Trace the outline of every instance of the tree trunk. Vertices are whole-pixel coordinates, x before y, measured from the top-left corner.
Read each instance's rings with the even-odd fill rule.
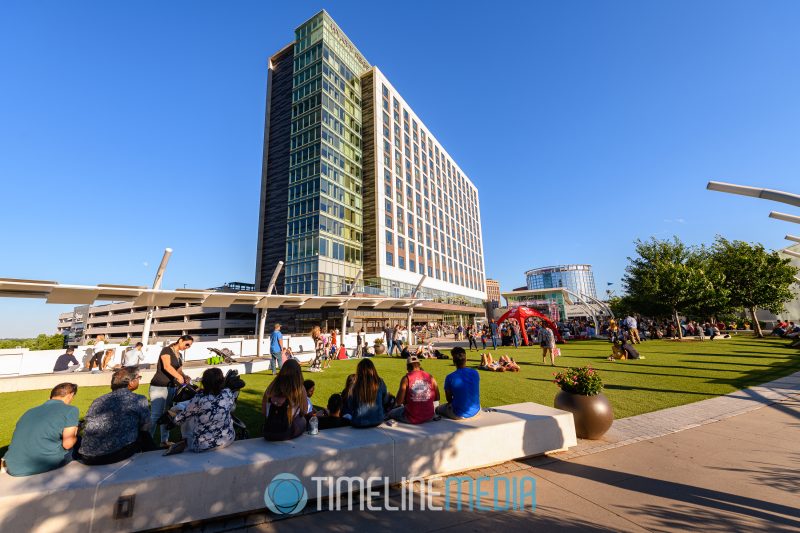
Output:
[[[679,339],[683,340],[683,335],[681,325],[679,320],[678,313],[676,309],[673,309],[673,314],[677,331]]]
[[[750,310],[751,316],[753,323],[753,329],[755,333],[757,338],[763,338],[764,336],[759,322],[756,315],[756,311],[755,307],[751,307]]]

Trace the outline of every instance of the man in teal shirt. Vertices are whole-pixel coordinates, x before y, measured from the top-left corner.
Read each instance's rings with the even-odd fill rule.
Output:
[[[58,385],[51,391],[50,400],[24,413],[16,425],[8,451],[4,458],[9,474],[13,476],[26,476],[46,472],[63,466],[71,460],[71,451],[77,441],[79,411],[77,407],[70,405],[77,391],[77,384],[63,383]]]

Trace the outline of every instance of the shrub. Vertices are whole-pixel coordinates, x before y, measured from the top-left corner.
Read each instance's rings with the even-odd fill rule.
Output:
[[[583,367],[573,367],[561,372],[554,374],[554,381],[563,391],[571,393],[590,396],[600,394],[603,389],[603,384],[598,371],[588,366]]]

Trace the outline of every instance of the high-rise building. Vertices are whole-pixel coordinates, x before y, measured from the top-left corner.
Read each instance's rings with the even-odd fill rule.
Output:
[[[492,304],[496,304],[492,307],[499,307],[501,302],[501,297],[499,283],[497,280],[491,279],[486,279],[487,303]]]
[[[295,41],[270,57],[269,68],[256,280],[257,290],[265,290],[279,260],[286,264],[277,282],[277,292],[335,296],[349,291],[359,271],[363,269],[363,280],[355,292],[397,297],[408,296],[423,277],[427,276],[418,295],[445,304],[479,308],[486,297],[481,224],[477,189],[379,69],[371,65],[324,10],[295,29]]]

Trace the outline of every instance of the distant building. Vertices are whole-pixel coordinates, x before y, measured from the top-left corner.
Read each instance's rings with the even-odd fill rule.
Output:
[[[581,296],[585,295],[597,299],[595,284],[591,266],[587,264],[569,264],[531,269],[525,273],[528,290],[564,288]]]
[[[499,283],[497,280],[491,279],[486,279],[486,283],[487,303],[491,304],[492,303],[497,304],[493,307],[499,307],[501,302],[501,297]]]
[[[183,303],[175,303],[165,307],[157,307],[154,312],[151,327],[150,342],[173,340],[182,335],[192,335],[196,340],[209,341],[226,337],[255,336],[255,325],[256,317],[251,306],[233,306],[229,308],[209,308]],[[78,306],[73,311],[60,314],[56,332],[66,335],[68,345],[84,344],[102,333],[111,342],[119,343],[129,339],[134,342],[140,340],[142,336],[147,306],[134,306],[132,302],[121,302],[102,305]],[[254,284],[231,282],[212,289],[221,292],[254,291]]]

